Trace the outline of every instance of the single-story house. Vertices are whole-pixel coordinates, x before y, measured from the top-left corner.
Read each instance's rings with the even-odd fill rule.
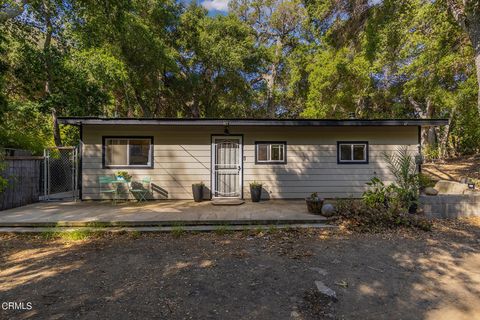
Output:
[[[81,199],[101,199],[107,196],[99,192],[99,176],[113,175],[118,171],[128,171],[136,180],[146,176],[150,177],[154,191],[152,196],[157,199],[192,199],[192,183],[204,182],[206,198],[250,198],[249,184],[255,181],[263,184],[262,197],[271,199],[302,198],[314,192],[325,198],[360,197],[366,189],[366,184],[374,175],[386,181],[392,181],[382,153],[395,151],[399,146],[408,146],[412,153],[419,154],[420,146],[421,127],[446,125],[449,121],[444,119],[390,120],[362,120],[358,119],[336,120],[301,119],[294,120],[264,119],[196,119],[63,117],[58,119],[61,124],[80,126],[80,187]]]

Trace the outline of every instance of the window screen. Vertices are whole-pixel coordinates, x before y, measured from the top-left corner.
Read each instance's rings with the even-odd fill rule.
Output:
[[[338,142],[338,163],[368,163],[368,143],[364,142]]]
[[[106,167],[116,167],[135,166],[150,167],[152,164],[152,138],[105,138],[104,148],[105,152],[104,162]]]
[[[256,142],[256,152],[255,150],[256,163],[286,163],[286,142]]]

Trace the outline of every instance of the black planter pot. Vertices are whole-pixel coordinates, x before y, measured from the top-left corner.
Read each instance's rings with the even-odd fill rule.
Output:
[[[409,206],[408,211],[410,214],[414,214],[417,213],[418,205],[417,203],[413,203]]]
[[[322,199],[318,199],[314,200],[309,198],[305,198],[308,212],[314,214],[321,214],[321,210],[323,205],[324,200]]]
[[[195,202],[201,202],[203,199],[203,185],[198,184],[194,184],[192,185],[192,189],[193,197]]]
[[[410,204],[408,208],[408,212],[411,214],[415,214],[417,213],[418,205],[418,199],[416,197],[412,196],[411,196],[409,200],[410,200]]]
[[[250,186],[250,188],[251,198],[252,202],[259,202],[261,198],[261,194],[262,188],[261,186],[256,186],[254,187]]]

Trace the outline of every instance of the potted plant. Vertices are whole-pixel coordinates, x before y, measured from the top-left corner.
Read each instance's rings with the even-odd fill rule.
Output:
[[[195,202],[201,202],[203,199],[203,194],[204,184],[205,183],[202,182],[198,183],[192,184],[192,189],[193,197]]]
[[[259,202],[261,198],[262,186],[262,184],[255,181],[251,183],[250,184],[250,190],[252,202]]]
[[[132,175],[128,174],[128,172],[126,171],[118,171],[116,175],[118,181],[119,180],[125,180],[123,181],[129,182],[131,181]]]
[[[418,203],[413,198],[412,201],[409,206],[408,210],[409,214],[413,214],[417,213],[418,207]]]
[[[396,194],[400,203],[410,214],[414,214],[417,212],[418,206],[418,188],[413,185],[412,186],[408,186],[408,188],[402,188],[395,185],[394,186],[393,188],[396,192]]]
[[[307,208],[308,212],[314,214],[321,214],[321,210],[323,205],[324,199],[320,198],[317,193],[318,192],[315,192],[305,199],[306,200]]]
[[[408,211],[410,214],[414,214],[417,213],[418,207],[418,192],[412,190],[408,196]]]

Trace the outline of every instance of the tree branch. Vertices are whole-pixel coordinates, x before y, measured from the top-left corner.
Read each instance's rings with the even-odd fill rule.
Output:
[[[455,0],[447,0],[447,5],[452,14],[453,17],[462,28],[466,31],[467,31],[467,27],[465,11],[465,6],[460,4]]]
[[[16,0],[12,0],[0,6],[0,22],[4,22],[10,19],[14,18],[19,15],[24,11],[24,7],[27,2],[27,0],[21,0],[23,1]]]

